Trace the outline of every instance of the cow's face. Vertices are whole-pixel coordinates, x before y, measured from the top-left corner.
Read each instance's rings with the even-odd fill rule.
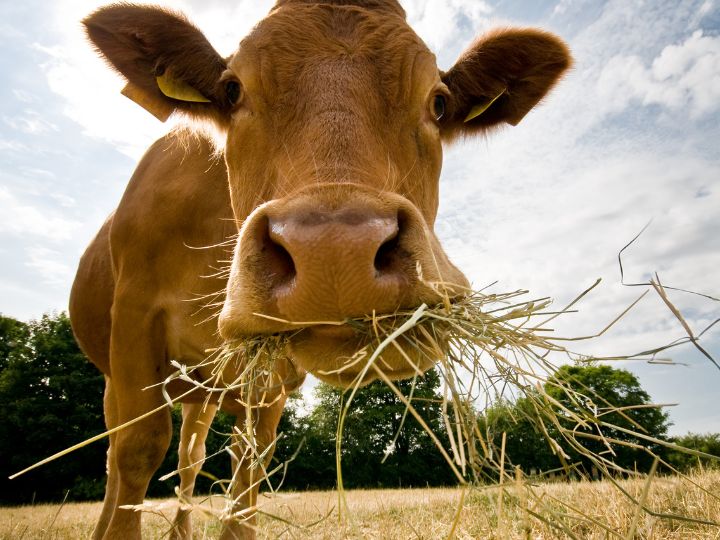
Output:
[[[241,43],[238,51],[228,59],[220,58],[196,28],[177,16],[155,8],[120,5],[100,10],[85,21],[91,39],[129,81],[127,92],[159,117],[177,110],[212,120],[228,134],[225,149],[232,205],[239,231],[219,327],[222,338],[229,339],[260,333],[291,331],[290,354],[297,363],[329,381],[347,385],[363,366],[344,367],[362,343],[350,327],[322,323],[430,304],[462,294],[469,282],[448,259],[434,234],[442,154],[441,141],[503,123],[516,124],[544,95],[570,63],[566,47],[555,37],[533,30],[505,30],[480,39],[446,74],[439,71],[432,53],[405,22],[404,13],[395,0],[344,2],[282,1]],[[390,377],[404,377],[430,366],[418,365],[412,351],[391,350],[383,355],[382,367]]]
[[[344,184],[355,184],[379,192],[397,193],[408,199],[423,215],[425,222],[431,227],[436,213],[438,180],[441,163],[440,123],[445,115],[449,90],[441,79],[433,55],[401,17],[361,10],[323,5],[304,5],[277,9],[243,40],[237,53],[229,61],[223,80],[234,81],[242,91],[233,110],[226,151],[235,213],[240,223],[262,202],[279,199],[308,187],[322,184],[329,188]]]

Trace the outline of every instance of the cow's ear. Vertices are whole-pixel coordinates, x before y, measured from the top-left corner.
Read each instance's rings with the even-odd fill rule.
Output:
[[[503,123],[515,125],[542,99],[570,66],[572,62],[569,50],[563,41],[551,34],[536,29],[505,29],[493,32],[477,40],[442,77],[450,92],[446,116],[442,122],[443,138],[451,138],[460,134],[470,134]]]
[[[163,121],[176,111],[213,119],[222,123],[231,106],[220,78],[226,68],[226,62],[214,49],[201,32],[182,15],[156,7],[127,4],[115,4],[100,9],[89,16],[83,21],[90,39],[99,52],[128,81],[123,93]]]

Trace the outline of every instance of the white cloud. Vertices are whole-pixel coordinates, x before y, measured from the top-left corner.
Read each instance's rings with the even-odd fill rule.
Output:
[[[57,214],[21,202],[11,194],[7,188],[0,187],[0,232],[20,236],[29,236],[43,237],[52,241],[57,241],[70,239],[73,233],[80,227],[80,223]]]
[[[69,282],[71,283],[75,270],[62,261],[63,255],[58,251],[39,246],[34,246],[26,249],[27,262],[24,264],[41,276],[42,282],[52,287],[66,288]]]
[[[10,25],[10,24],[4,22],[0,24],[0,36],[9,40],[23,39],[27,38],[25,34],[17,28]]]
[[[61,290],[45,285],[40,286],[36,278],[31,281],[26,279],[20,280],[4,278],[0,283],[0,297],[3,301],[0,305],[0,312],[7,316],[11,316],[23,320],[39,319],[43,314],[53,310],[67,310],[69,288],[65,290]],[[23,272],[27,275],[31,272]]]
[[[554,8],[553,13],[554,15],[564,14],[573,3],[573,0],[560,0]]]
[[[694,43],[693,36],[704,19],[696,17],[703,5],[703,0],[690,0],[680,3],[669,0],[659,0],[652,2],[628,2],[624,0],[609,0],[599,3],[588,0],[577,0],[564,4],[568,7],[564,16],[551,18],[555,30],[568,41],[575,60],[573,68],[547,101],[553,107],[540,107],[523,124],[536,118],[554,132],[542,136],[552,136],[556,143],[564,145],[563,152],[572,153],[577,145],[596,141],[597,135],[594,131],[610,118],[619,122],[625,120],[621,112],[644,114],[643,121],[648,122],[639,130],[633,130],[632,136],[651,133],[660,124],[682,125],[695,104],[692,100],[696,90],[689,90],[687,112],[663,106],[661,115],[643,108],[643,101],[648,90],[668,89],[667,99],[672,99],[672,81],[663,81],[659,87],[648,85],[646,81],[654,81],[652,74],[653,60],[658,59],[666,48],[691,44],[688,53]],[[698,91],[697,113],[691,120],[699,118],[707,108],[702,91]],[[712,88],[710,81],[703,81],[701,87]],[[701,47],[709,46],[704,33]],[[639,84],[627,82],[639,80]]]
[[[24,144],[18,141],[4,139],[0,139],[0,151],[23,152],[30,149]]]
[[[13,89],[12,92],[16,99],[21,102],[26,103],[32,103],[36,101],[36,98],[30,93],[20,89]]]
[[[58,131],[57,126],[43,118],[37,111],[31,110],[26,110],[20,115],[9,117],[4,117],[3,120],[9,127],[20,132],[32,135],[42,135],[54,131]]]
[[[715,0],[705,0],[701,6],[697,10],[695,14],[691,18],[688,25],[689,29],[697,28],[708,14],[712,13],[713,9],[715,6]]]
[[[57,201],[60,206],[66,208],[71,208],[76,207],[77,201],[72,197],[68,195],[60,193],[54,193],[50,195],[53,199]]]
[[[703,35],[702,30],[697,30],[681,44],[666,46],[649,67],[637,56],[618,55],[610,59],[601,73],[597,84],[599,97],[602,104],[613,112],[620,112],[633,103],[639,103],[643,105],[660,105],[676,111],[685,110],[694,118],[715,112],[720,108],[720,37]]]
[[[217,0],[209,2],[205,0],[184,0],[180,3],[176,2],[172,4],[185,12],[189,17],[205,34],[218,52],[222,55],[227,55],[235,51],[238,47],[240,40],[247,35],[250,31],[270,10],[275,4],[275,0],[242,0],[235,2],[230,5],[225,0]]]
[[[575,147],[570,159],[555,148],[556,139],[531,132],[529,141],[520,132],[508,131],[472,154],[461,148],[448,152],[442,188],[440,217],[436,228],[452,259],[464,270],[477,287],[499,280],[498,290],[530,289],[534,294],[553,296],[559,305],[572,299],[600,276],[606,284],[583,303],[582,315],[566,317],[561,329],[566,336],[596,332],[630,303],[638,291],[620,286],[617,252],[652,218],[653,224],[624,257],[628,281],[645,281],[657,270],[665,283],[718,296],[717,284],[710,278],[720,264],[720,224],[717,218],[720,199],[716,179],[720,177],[720,163],[695,156],[643,151],[623,141],[604,149]],[[637,319],[628,318],[621,326],[628,339],[613,333],[613,342],[597,341],[595,345],[621,351],[623,343],[633,349],[669,341],[664,330],[673,315],[655,300],[637,308]],[[687,319],[699,327],[709,317],[708,310],[717,312],[717,304],[681,295],[678,306],[692,310]],[[676,334],[683,331],[674,324]]]
[[[447,48],[450,44],[457,45],[458,27],[461,17],[467,18],[475,31],[488,27],[493,10],[488,3],[480,0],[451,0],[440,2],[433,0],[418,0],[414,2],[407,2],[403,4],[407,14],[409,23],[432,50],[437,51]]]
[[[35,167],[20,167],[19,170],[23,176],[42,180],[47,181],[56,179],[56,174],[52,171]]]

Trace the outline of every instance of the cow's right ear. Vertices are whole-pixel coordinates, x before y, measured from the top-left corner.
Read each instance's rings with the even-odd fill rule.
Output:
[[[514,29],[510,28],[492,32],[476,41],[449,71],[441,75],[450,93],[447,112],[441,123],[443,137],[448,140],[460,134],[470,135],[503,124],[517,125],[525,116],[549,91],[572,64],[570,52],[564,42],[554,35],[536,29]]]
[[[224,59],[216,52],[201,32],[182,15],[157,7],[126,4],[115,4],[99,9],[83,20],[89,38],[102,55],[128,81],[123,94],[134,100],[163,122],[175,111],[214,120],[223,125],[232,105],[220,77],[227,68]]]

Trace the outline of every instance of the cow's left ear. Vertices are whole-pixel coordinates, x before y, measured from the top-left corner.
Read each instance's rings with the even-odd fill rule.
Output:
[[[570,52],[564,42],[552,34],[534,29],[503,29],[483,36],[468,49],[448,72],[442,74],[442,79],[451,92],[446,115],[441,124],[444,138],[452,138],[460,134],[471,134],[502,123],[517,125],[522,119],[546,94],[572,64]]]

